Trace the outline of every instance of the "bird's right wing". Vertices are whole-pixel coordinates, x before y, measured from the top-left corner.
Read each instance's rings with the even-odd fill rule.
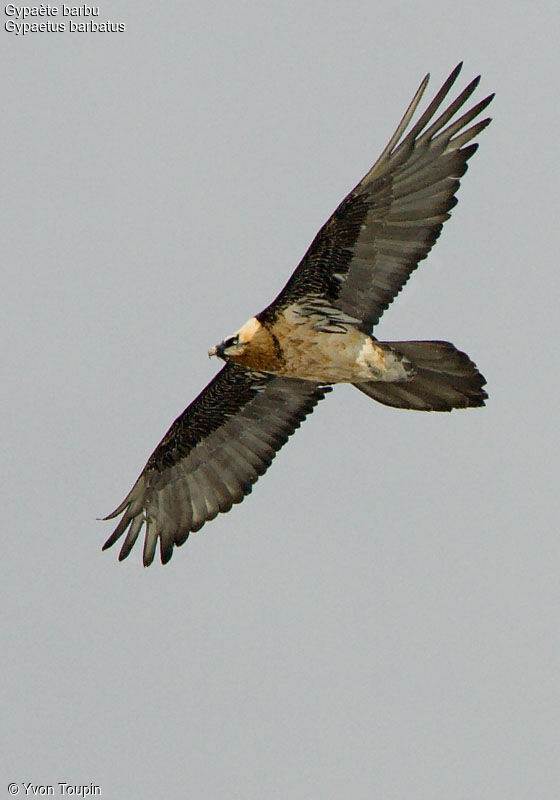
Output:
[[[478,85],[479,78],[474,79],[442,112],[441,106],[461,70],[459,64],[412,127],[408,129],[428,82],[428,75],[424,78],[394,134],[374,165],[360,182],[347,196],[317,234],[306,254],[277,298],[259,315],[259,319],[272,321],[289,306],[297,312],[320,309],[325,319],[325,330],[342,313],[368,334],[422,259],[428,254],[456,202],[460,179],[478,145],[471,142],[490,122],[489,118],[471,124],[489,104],[492,94],[465,111],[464,106]]]
[[[330,388],[310,381],[279,377],[252,371],[229,362],[172,425],[149,459],[144,469],[126,498],[106,519],[123,516],[102,549],[110,547],[127,532],[118,559],[123,560],[133,547],[144,523],[146,527],[143,555],[145,567],[153,561],[156,545],[159,538],[161,562],[165,563],[171,558],[174,545],[184,544],[190,532],[198,531],[203,524],[242,501],[258,478],[265,472],[277,452]]]

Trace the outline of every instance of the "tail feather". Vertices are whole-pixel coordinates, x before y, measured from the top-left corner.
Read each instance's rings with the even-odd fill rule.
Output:
[[[451,343],[442,341],[409,341],[407,342],[378,342],[377,344],[401,355],[414,366],[414,373],[409,380],[400,382],[373,381],[353,384],[361,391],[370,397],[386,405],[399,408],[430,411],[449,411],[455,408],[477,407],[483,406],[488,395],[483,388],[486,382],[475,365],[464,352],[459,351]]]

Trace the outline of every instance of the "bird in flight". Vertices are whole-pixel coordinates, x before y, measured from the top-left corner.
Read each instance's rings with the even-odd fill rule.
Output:
[[[462,68],[458,65],[414,124],[412,119],[430,78],[425,76],[396,130],[377,161],[324,224],[282,291],[271,304],[208,353],[226,362],[219,373],[172,424],[123,502],[106,519],[121,518],[103,550],[124,537],[118,560],[126,559],[145,524],[143,564],[151,565],[159,541],[161,563],[167,563],[178,546],[210,520],[243,500],[297,427],[335,384],[345,381],[380,403],[402,409],[441,411],[485,405],[485,380],[469,357],[446,341],[378,341],[370,332],[421,260],[426,258],[457,201],[455,196],[469,160],[479,146],[472,141],[490,122],[489,117],[471,124],[492,101],[493,93],[465,111],[464,107],[479,83],[479,75],[442,111],[440,107]]]

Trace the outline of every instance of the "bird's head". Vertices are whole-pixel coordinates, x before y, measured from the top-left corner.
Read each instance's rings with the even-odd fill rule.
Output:
[[[219,344],[212,347],[208,352],[209,357],[216,356],[224,360],[239,355],[241,355],[246,345],[239,342],[238,334],[236,334],[227,338]]]
[[[243,356],[254,337],[262,327],[259,321],[253,317],[236,333],[226,339],[219,344],[211,348],[208,352],[209,357],[216,356],[226,361],[229,359],[235,360],[243,360]]]

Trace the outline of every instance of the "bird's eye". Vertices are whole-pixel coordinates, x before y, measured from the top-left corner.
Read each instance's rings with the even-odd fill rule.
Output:
[[[237,344],[238,344],[238,337],[236,336],[232,336],[225,340],[224,344],[224,348],[228,348]]]

